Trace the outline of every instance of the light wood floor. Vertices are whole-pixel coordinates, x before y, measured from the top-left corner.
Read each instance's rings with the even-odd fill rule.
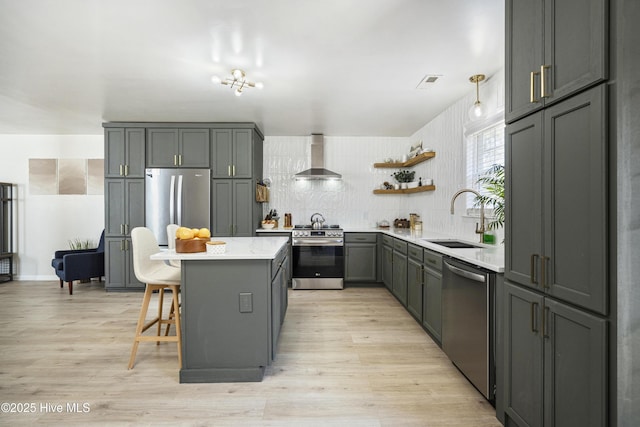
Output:
[[[390,294],[383,288],[350,288],[340,291],[289,291],[290,302],[281,335],[277,359],[261,383],[209,384],[179,384],[178,379],[177,352],[174,343],[144,343],[140,345],[134,370],[126,370],[143,293],[105,293],[102,283],[74,284],[74,295],[69,296],[67,287],[60,289],[57,282],[17,282],[0,283],[0,401],[17,404],[35,403],[36,413],[5,413],[6,405],[0,415],[0,425],[90,425],[281,426],[499,426],[494,410],[454,367],[439,348]],[[63,413],[47,412],[46,403],[63,406]],[[85,413],[69,413],[66,404],[76,403]]]

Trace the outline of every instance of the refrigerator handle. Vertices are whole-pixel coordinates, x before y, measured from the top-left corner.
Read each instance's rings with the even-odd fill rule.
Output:
[[[169,222],[172,224],[177,224],[175,220],[175,175],[172,175],[171,177],[169,200]]]
[[[182,213],[183,205],[182,207],[183,199],[182,195],[183,187],[183,176],[179,174],[178,179],[178,187],[177,191],[178,191],[176,200],[177,208],[177,218],[178,222],[176,224],[182,225]]]

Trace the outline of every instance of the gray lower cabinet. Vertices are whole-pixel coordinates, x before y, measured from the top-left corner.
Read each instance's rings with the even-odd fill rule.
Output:
[[[116,178],[120,177],[137,178],[144,178],[145,168],[145,128],[105,128],[105,162],[104,166],[105,174],[105,178]]]
[[[105,287],[107,291],[144,289],[145,284],[137,280],[134,272],[132,250],[130,237],[122,237],[118,238],[110,237],[105,237]]]
[[[423,249],[419,246],[411,244],[408,244],[407,277],[407,309],[412,316],[419,322],[422,322],[423,314],[423,276],[422,272],[423,256]]]
[[[607,321],[600,317],[562,303],[541,294],[507,282],[504,286],[504,400],[506,419],[505,425],[534,426],[607,426]]]
[[[287,255],[285,259],[285,264],[287,276],[287,286],[291,286],[292,278],[292,269],[290,264],[292,257],[292,249],[291,232],[274,232],[268,231],[270,232],[258,232],[256,236],[263,237],[288,237],[287,251]]]
[[[205,168],[209,168],[210,152],[210,142],[209,129],[199,128],[147,128],[146,155],[146,163],[147,167],[182,167]]]
[[[397,299],[401,302],[403,306],[407,307],[407,264],[408,260],[407,251],[407,242],[400,239],[394,239],[393,260],[393,264],[392,268],[393,272],[393,281],[392,292]]]
[[[549,105],[607,78],[608,41],[607,36],[608,0],[507,0],[505,9],[506,21],[506,47],[505,70],[506,78],[505,121],[510,122]]]
[[[393,288],[393,246],[385,244],[383,244],[382,249],[382,279],[385,286],[391,292]]]
[[[289,265],[288,248],[284,247],[272,262],[271,269],[272,278],[271,289],[272,294],[271,298],[272,314],[271,319],[272,325],[271,348],[272,359],[275,359],[277,351],[277,345],[281,327],[285,317],[288,304],[288,287]]]
[[[256,202],[254,196],[255,186],[252,179],[214,179],[212,182],[212,236],[226,236],[249,237],[254,235],[261,216],[261,212],[260,205]]]
[[[442,303],[441,299],[442,293],[442,254],[425,249],[424,251],[423,276],[423,310],[422,325],[430,334],[439,345],[441,342],[442,320]]]
[[[130,233],[134,227],[144,226],[144,179],[105,179],[105,289],[111,290],[141,289],[144,285],[136,279],[133,269]]]
[[[507,218],[505,231],[508,242],[505,248],[505,279],[536,289],[554,297],[603,314],[608,311],[607,230],[608,183],[607,172],[606,85],[600,85],[507,126],[506,145],[507,178],[505,188]]]
[[[345,266],[345,275],[344,280],[348,282],[375,282],[377,279],[377,233],[345,233],[344,242]]]

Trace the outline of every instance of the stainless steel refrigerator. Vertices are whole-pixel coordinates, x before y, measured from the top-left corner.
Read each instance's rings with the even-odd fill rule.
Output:
[[[210,169],[203,169],[148,168],[145,172],[145,226],[153,231],[159,245],[166,246],[168,242],[166,228],[168,224],[176,224],[191,228],[210,228]]]

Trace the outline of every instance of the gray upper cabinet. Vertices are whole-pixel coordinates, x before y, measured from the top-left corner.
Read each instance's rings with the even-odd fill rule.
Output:
[[[209,168],[210,150],[210,146],[209,129],[187,128],[183,129],[177,128],[147,128],[146,155],[146,163],[147,167],[182,167],[205,168]]]
[[[144,177],[145,162],[145,128],[105,128],[105,178],[127,177],[132,178],[140,178]]]
[[[510,122],[567,97],[581,90],[606,79],[608,70],[607,35],[608,0],[506,0],[506,61],[505,65],[506,79],[506,121]]]
[[[245,237],[254,236],[261,213],[255,206],[254,196],[254,185],[251,179],[228,179],[224,180],[212,180],[212,236],[230,236]]]
[[[249,129],[216,129],[212,131],[212,161],[213,169],[212,174],[213,178],[252,178],[254,175],[254,157],[253,130]]]
[[[504,388],[505,412],[510,422],[506,425],[533,426],[607,426],[606,398],[607,394],[607,358],[606,353],[607,331],[605,320],[520,287],[505,283],[504,314],[505,318],[504,345]]]
[[[607,231],[607,180],[606,87],[601,85],[517,122],[507,127],[506,152],[508,169],[505,192],[507,203],[505,277],[513,282],[532,287],[566,301],[604,314],[608,312]]]

